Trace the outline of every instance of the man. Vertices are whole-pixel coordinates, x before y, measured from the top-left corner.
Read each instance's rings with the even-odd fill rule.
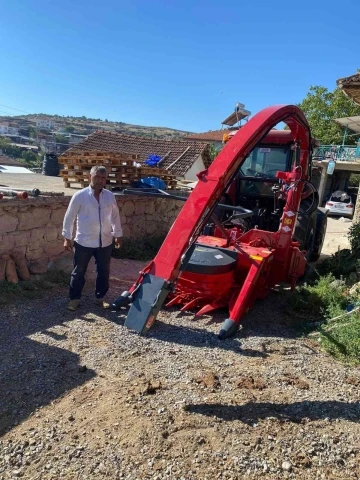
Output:
[[[90,186],[83,189],[73,195],[64,218],[63,227],[64,246],[67,251],[74,252],[74,267],[71,276],[69,295],[70,301],[67,307],[70,311],[79,308],[81,295],[85,282],[85,276],[90,259],[94,256],[97,270],[95,296],[97,305],[105,307],[103,299],[109,288],[110,264],[113,240],[115,238],[115,247],[119,249],[122,245],[122,231],[119,212],[114,195],[104,188],[106,184],[107,172],[105,166],[93,166],[90,172]],[[75,241],[72,240],[75,219],[77,219]]]

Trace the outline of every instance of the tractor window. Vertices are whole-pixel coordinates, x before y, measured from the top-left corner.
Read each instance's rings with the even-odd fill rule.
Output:
[[[279,171],[287,171],[287,166],[289,149],[281,147],[256,147],[247,158],[240,169],[241,174],[245,176],[275,178],[276,172]]]

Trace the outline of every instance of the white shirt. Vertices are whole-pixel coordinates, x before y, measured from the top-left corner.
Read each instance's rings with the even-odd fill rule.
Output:
[[[85,247],[96,248],[109,246],[112,242],[114,237],[121,237],[123,234],[120,219],[119,210],[113,193],[105,189],[99,194],[99,203],[94,196],[93,189],[89,186],[74,194],[69,205],[64,218],[62,235],[67,239],[72,239],[75,219],[77,219],[77,224],[75,241]]]

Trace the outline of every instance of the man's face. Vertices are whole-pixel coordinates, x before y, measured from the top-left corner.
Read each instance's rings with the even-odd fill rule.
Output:
[[[96,173],[90,176],[90,184],[93,189],[98,192],[101,192],[103,188],[104,188],[106,184],[107,174],[105,173],[96,172]]]

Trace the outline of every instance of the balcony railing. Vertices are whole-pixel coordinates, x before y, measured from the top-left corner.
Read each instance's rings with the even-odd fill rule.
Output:
[[[324,145],[314,149],[313,154],[313,160],[328,160],[332,159],[336,161],[360,161],[360,146],[344,146]]]

